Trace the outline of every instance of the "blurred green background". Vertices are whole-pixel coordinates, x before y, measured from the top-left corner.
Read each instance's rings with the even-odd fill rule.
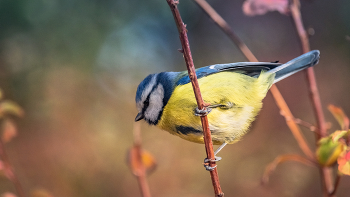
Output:
[[[7,145],[8,153],[26,193],[36,188],[44,188],[57,197],[140,196],[137,182],[126,164],[126,152],[133,142],[132,130],[136,111],[134,100],[137,84],[150,73],[166,71],[180,71],[186,69],[182,55],[176,51],[181,47],[173,17],[165,0],[130,0],[126,1],[118,0],[60,0],[0,0],[0,85],[6,97],[20,104],[25,110],[25,117],[17,120],[19,136]],[[317,169],[293,162],[284,163],[277,168],[267,185],[261,187],[260,182],[265,166],[280,154],[302,154],[270,94],[264,100],[264,106],[250,133],[241,142],[226,147],[220,154],[223,158],[219,165],[219,174],[222,188],[227,196],[321,196],[320,178]],[[315,68],[319,88],[327,119],[332,125],[330,132],[339,128],[331,114],[325,108],[330,103],[340,106],[350,115],[349,89],[350,59],[350,1],[303,0],[301,9],[305,27],[312,28],[316,33],[310,37],[311,48],[321,50],[321,61]],[[190,143],[142,122],[143,147],[152,153],[157,159],[158,169],[148,178],[152,196],[170,197],[175,196],[196,197],[213,196],[213,190],[208,172],[203,168],[202,163],[205,153],[204,145]],[[272,12],[262,16],[248,17],[242,13],[242,1],[210,0],[210,4],[222,15],[244,41],[260,61],[276,61],[285,62],[301,54],[301,48],[291,17]],[[181,0],[179,8],[187,27],[195,66],[200,67],[218,63],[246,61],[240,52],[224,34],[193,1]],[[305,73],[299,73],[277,84],[295,116],[311,123],[315,123],[306,86]],[[350,177],[344,177],[341,181],[337,197],[349,195]],[[11,184],[5,177],[0,177],[0,194],[9,191],[16,192]],[[305,135],[313,148],[315,143],[313,133],[303,128]]]

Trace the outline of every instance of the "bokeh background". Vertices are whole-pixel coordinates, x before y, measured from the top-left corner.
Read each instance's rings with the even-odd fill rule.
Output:
[[[134,100],[137,84],[150,73],[166,71],[180,71],[186,69],[182,55],[176,51],[181,48],[175,24],[166,1],[114,0],[60,0],[0,0],[0,86],[6,97],[18,103],[25,111],[25,117],[16,120],[19,136],[6,145],[10,159],[27,194],[34,189],[44,188],[56,197],[140,196],[137,182],[126,164],[126,153],[133,143],[132,129],[136,110]],[[222,187],[227,196],[321,196],[320,178],[317,169],[294,162],[287,162],[277,168],[267,185],[261,187],[260,182],[265,166],[280,154],[302,154],[270,94],[264,100],[264,106],[250,133],[241,142],[226,147],[220,154],[223,158],[219,165],[219,174]],[[331,132],[339,127],[326,108],[330,103],[340,106],[350,116],[350,82],[350,1],[303,0],[301,9],[305,27],[315,33],[310,38],[311,48],[321,50],[321,59],[315,70],[327,121],[332,123]],[[214,195],[209,175],[204,169],[202,163],[205,153],[203,145],[190,143],[142,122],[142,133],[143,147],[154,155],[158,164],[157,170],[148,178],[151,192],[155,196],[169,197],[174,196],[201,197]],[[262,16],[248,17],[242,13],[243,0],[209,0],[210,4],[222,15],[244,41],[260,61],[276,61],[285,62],[301,54],[301,47],[291,17],[273,11]],[[212,64],[247,61],[236,47],[193,1],[181,0],[179,8],[187,27],[195,66],[200,67]],[[280,82],[278,86],[295,116],[311,123],[315,123],[306,86],[305,73],[300,73]],[[349,196],[350,178],[344,177],[341,181],[337,196]],[[8,191],[15,192],[13,186],[5,177],[0,176],[0,194]],[[313,148],[315,143],[313,132],[303,128],[306,137]]]

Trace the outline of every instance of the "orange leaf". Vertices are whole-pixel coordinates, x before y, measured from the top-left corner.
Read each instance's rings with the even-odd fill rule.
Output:
[[[346,175],[350,175],[350,152],[346,152],[346,153],[339,157],[338,160],[338,169],[340,173],[341,171],[341,173]]]
[[[328,108],[329,110],[338,122],[340,125],[343,131],[344,130],[349,130],[349,119],[346,115],[341,108],[338,107],[333,105],[329,105]]]
[[[153,172],[155,170],[156,166],[156,162],[154,157],[147,151],[143,150],[142,149],[140,153],[141,159],[139,157],[139,147],[135,146],[131,148],[128,153],[128,164],[132,171],[132,172],[135,176],[139,176],[141,174],[145,172],[149,174]]]
[[[2,136],[1,138],[4,143],[10,142],[13,138],[17,136],[17,130],[16,126],[12,120],[8,119],[6,119],[3,125],[3,129]]]

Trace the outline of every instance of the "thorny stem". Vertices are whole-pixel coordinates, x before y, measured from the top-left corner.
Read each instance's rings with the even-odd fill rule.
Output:
[[[143,197],[151,197],[151,195],[150,191],[146,177],[146,170],[144,164],[143,166],[142,158],[141,139],[141,133],[140,124],[136,122],[135,124],[134,122],[134,145],[136,152],[136,160],[138,167],[139,170],[136,176],[137,176],[138,182],[140,187],[141,193]]]
[[[183,53],[186,64],[188,70],[188,74],[192,84],[197,103],[199,109],[204,109],[209,105],[203,101],[200,90],[195,70],[191,53],[188,39],[187,34],[187,30],[182,20],[178,9],[177,8],[178,1],[172,0],[166,0],[172,12],[178,30],[182,48],[181,52]],[[201,116],[201,120],[203,129],[204,140],[206,151],[207,156],[210,160],[214,160],[214,156],[213,146],[211,138],[211,134],[208,121],[207,116]],[[211,178],[214,189],[215,196],[220,197],[225,196],[221,189],[218,175],[217,168],[214,168],[214,170],[210,171]],[[215,162],[210,161],[209,164],[212,168],[216,166]]]
[[[278,89],[274,84],[270,90],[276,102],[282,113],[281,114],[285,119],[288,126],[292,132],[300,147],[304,153],[310,159],[314,159],[313,153],[308,146],[304,137],[301,132],[299,126],[295,123],[294,118],[281,94]],[[255,62],[259,61],[256,58],[242,40],[237,36],[232,29],[218,13],[204,0],[194,0],[214,21],[231,39],[240,49],[245,56],[249,61]]]
[[[306,70],[309,87],[310,94],[314,110],[316,116],[318,131],[316,135],[317,142],[321,138],[327,136],[327,126],[325,120],[323,111],[318,90],[314,70],[312,66]],[[299,0],[292,0],[294,1],[290,4],[290,8],[295,25],[297,31],[301,42],[302,48],[303,53],[310,51],[310,48],[308,36],[303,25],[300,10],[300,4]],[[322,183],[325,189],[324,196],[333,196],[329,193],[337,189],[333,187],[332,180],[332,169],[330,168],[324,167],[320,169],[320,173],[322,178]]]
[[[6,176],[14,185],[16,190],[19,197],[25,197],[22,186],[21,185],[18,178],[15,173],[11,165],[6,152],[4,144],[1,138],[0,140],[0,156],[4,164],[4,169]]]

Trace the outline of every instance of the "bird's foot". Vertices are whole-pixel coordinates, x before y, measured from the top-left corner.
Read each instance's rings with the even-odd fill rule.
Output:
[[[216,156],[215,155],[215,159],[211,159],[205,158],[204,161],[204,166],[207,171],[212,171],[218,166],[216,165],[212,167],[210,166],[209,162],[216,162],[221,160],[223,158]]]
[[[195,115],[198,116],[205,116],[209,114],[212,110],[212,109],[208,107],[204,109],[199,109],[197,108],[199,107],[195,108]]]
[[[214,159],[210,159],[206,158],[204,159],[204,163],[215,162],[217,162],[221,160],[222,158],[223,157],[214,156]]]
[[[212,167],[208,164],[204,164],[205,169],[208,171],[212,171],[218,166],[216,165]]]

